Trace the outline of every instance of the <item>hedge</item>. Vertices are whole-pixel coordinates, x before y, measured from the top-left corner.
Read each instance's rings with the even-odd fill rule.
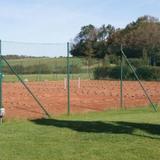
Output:
[[[16,73],[21,74],[40,74],[38,73],[43,74],[52,74],[50,73],[57,74],[66,74],[67,72],[67,67],[65,66],[57,65],[57,66],[53,68],[46,64],[36,64],[34,65],[26,66],[20,65],[16,65],[12,66],[13,68],[16,72]],[[82,72],[82,68],[81,70],[80,66],[72,64],[71,66],[70,64],[70,72],[73,73],[80,73]],[[8,66],[4,66],[3,69],[3,73],[6,74],[13,74],[9,68]]]
[[[145,80],[160,80],[160,67],[155,67],[143,66],[145,67],[140,67],[136,69],[137,75],[138,75],[140,79]]]
[[[113,79],[117,80],[120,79],[120,75],[121,71],[120,73],[121,69],[120,66],[115,66],[117,67],[99,67],[94,70],[94,79],[100,80],[101,79]],[[136,72],[138,76],[141,80],[160,80],[160,67],[143,66],[141,67],[139,67],[135,68]],[[128,66],[124,66],[123,69],[123,79],[126,80],[135,80],[135,77],[133,73],[129,67]]]

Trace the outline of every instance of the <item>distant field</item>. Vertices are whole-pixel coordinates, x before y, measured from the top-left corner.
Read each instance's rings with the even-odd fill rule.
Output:
[[[12,59],[8,60],[9,63],[14,69],[23,79],[27,79],[30,81],[40,81],[49,80],[47,81],[56,80],[62,80],[66,77],[67,71],[67,60],[64,56],[60,58],[32,58],[16,59]],[[93,79],[93,72],[94,68],[101,64],[101,62],[94,59],[93,60],[88,62],[87,59],[83,58],[76,58],[70,57],[70,64],[69,62],[70,70],[70,75],[71,79],[78,79],[79,76],[82,79]],[[4,65],[4,81],[7,82],[13,82],[17,81],[17,79],[9,69],[8,67],[4,62],[3,67]],[[26,74],[25,72],[30,72]]]
[[[16,59],[12,59],[8,60],[9,63],[14,66],[15,65],[20,64],[24,66],[28,66],[37,64],[41,63],[39,64],[47,64],[47,65],[52,67],[58,65],[58,66],[61,65],[65,65],[66,67],[67,63],[67,58],[65,57],[60,57],[58,58],[32,58]],[[74,57],[70,57],[70,64],[74,64],[87,66],[87,62],[88,63],[86,58],[80,58]],[[93,63],[96,64],[97,64],[97,60],[95,59],[91,59],[91,61],[90,62],[92,67]]]
[[[59,64],[63,65],[61,64],[65,65],[66,63],[66,58],[26,58],[22,59],[12,59],[8,60],[9,63],[14,66],[15,65],[20,64],[24,66],[28,66],[37,64],[41,63],[42,64],[46,64],[50,66],[52,66],[52,65],[57,63],[57,65]],[[78,61],[77,58],[76,60]]]
[[[111,111],[107,112],[83,114],[78,115],[55,117],[52,119],[39,119],[30,121],[20,120],[12,120],[7,121],[2,125],[0,127],[0,159],[3,160],[52,160],[119,160],[158,160],[160,156],[160,112],[155,113],[149,110],[143,109],[136,109],[138,110],[118,111]]]
[[[21,77],[30,81],[43,81],[60,80],[64,80],[65,77],[66,79],[67,69],[67,59],[64,57],[60,58],[34,58],[14,59],[9,59],[8,62]],[[94,60],[96,59],[91,59],[93,60],[89,62],[84,58],[70,58],[70,78],[73,79],[78,79],[79,76],[82,79],[93,79],[93,75],[92,71],[96,66],[101,65],[101,62]],[[6,82],[16,82],[17,80],[16,76],[14,76],[12,72],[8,73],[9,69],[5,63],[3,64],[4,70],[4,75],[5,75],[3,80]],[[36,73],[33,73],[25,74],[26,70],[29,72],[31,72],[27,70],[35,70]],[[44,73],[46,72],[45,68],[47,68],[47,72],[50,72],[48,73]],[[7,73],[6,71],[7,68]]]

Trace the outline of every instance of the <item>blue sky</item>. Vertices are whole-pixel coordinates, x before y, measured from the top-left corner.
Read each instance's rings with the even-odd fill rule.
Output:
[[[123,27],[130,22],[136,20],[140,16],[146,15],[151,15],[160,18],[160,0],[0,0],[0,39],[4,40],[19,41],[44,42],[64,42],[72,40],[79,31],[81,27],[88,24],[92,24],[98,27],[104,24],[111,24],[117,27]]]

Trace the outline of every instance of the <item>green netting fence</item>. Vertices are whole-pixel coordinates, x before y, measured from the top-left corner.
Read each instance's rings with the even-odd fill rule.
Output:
[[[160,86],[159,82],[160,78],[160,71],[159,66],[151,66],[145,62],[143,64],[143,59],[127,59],[124,52],[123,58],[113,55],[107,55],[104,59],[100,59],[93,57],[74,57],[69,53],[72,48],[72,44],[68,43],[33,43],[23,42],[1,41],[1,53],[15,72],[15,73],[8,67],[7,63],[2,58],[2,68],[4,86],[10,86],[11,83],[16,84],[20,81],[14,73],[18,74],[24,83],[34,92],[36,97],[41,100],[48,110],[54,115],[54,113],[68,113],[68,114],[77,112],[98,111],[104,111],[108,109],[118,109],[122,108],[124,109],[134,107],[142,107],[150,105],[154,108],[160,104],[160,92],[158,89]],[[3,86],[5,101],[2,97],[1,103],[6,103],[0,107],[4,107],[8,105],[10,99],[5,92],[5,88]],[[12,88],[10,90],[12,94],[14,94]],[[140,79],[143,83],[138,83]],[[135,75],[137,72],[138,80]],[[24,109],[28,107],[27,106],[22,108]]]

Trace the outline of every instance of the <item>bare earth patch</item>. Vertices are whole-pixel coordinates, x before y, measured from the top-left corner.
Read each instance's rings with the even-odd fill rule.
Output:
[[[120,81],[101,81],[91,80],[89,81],[85,80],[80,82],[82,87],[78,88],[78,81],[71,81],[71,113],[77,113],[93,111],[102,111],[113,108],[117,109],[120,108]],[[24,88],[21,83],[3,83],[3,104],[6,109],[6,118],[30,118],[28,119],[44,117],[43,113],[37,104],[29,94]],[[67,91],[64,87],[64,81],[55,81],[53,82],[28,82],[27,84],[42,103],[46,108],[46,109],[50,114],[54,115],[67,114]],[[126,108],[133,107],[138,107],[147,106],[149,103],[143,92],[141,88],[137,82],[126,81],[124,84],[124,105]],[[160,103],[160,82],[143,82],[144,86],[148,93],[154,103]]]

